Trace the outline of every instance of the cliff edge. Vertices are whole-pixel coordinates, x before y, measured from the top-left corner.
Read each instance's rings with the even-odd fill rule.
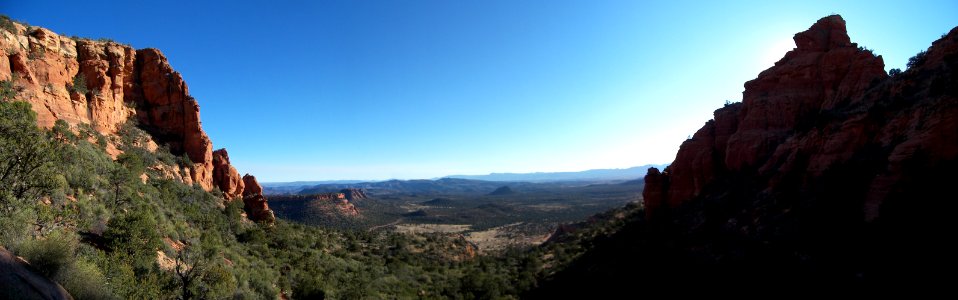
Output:
[[[14,22],[11,28],[0,29],[0,80],[11,80],[17,89],[16,99],[31,103],[38,117],[38,125],[49,128],[58,120],[66,121],[72,128],[84,123],[105,136],[114,136],[127,121],[135,118],[139,127],[150,133],[155,144],[167,145],[173,154],[187,156],[193,164],[184,170],[176,170],[172,178],[180,178],[188,184],[196,184],[208,191],[218,188],[223,191],[227,201],[243,194],[243,181],[231,164],[224,148],[214,154],[212,142],[201,127],[199,103],[189,93],[188,87],[180,74],[174,70],[164,55],[157,49],[137,49],[111,41],[99,41],[61,36],[43,27],[27,26]],[[107,151],[115,157],[120,153],[115,144],[108,140]]]

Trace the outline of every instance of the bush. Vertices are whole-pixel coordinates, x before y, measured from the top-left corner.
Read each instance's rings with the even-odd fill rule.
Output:
[[[926,51],[921,51],[914,56],[910,58],[907,64],[907,68],[911,68],[923,62],[925,58],[926,54]]]
[[[81,76],[83,75],[79,73],[75,76],[74,76],[70,90],[84,95],[88,93],[89,91],[84,76]]]
[[[159,226],[147,207],[139,207],[133,209],[131,212],[117,216],[109,221],[107,230],[104,233],[104,237],[107,242],[107,246],[113,250],[139,259],[143,259],[144,264],[148,260],[155,259],[155,251],[161,247],[161,243],[159,235],[155,229]],[[137,267],[146,267],[143,264]]]
[[[106,278],[99,268],[94,264],[84,259],[79,259],[74,263],[65,268],[57,280],[74,298],[79,300],[86,299],[114,299],[118,298],[110,291]]]
[[[294,299],[326,299],[325,291],[321,288],[323,283],[319,279],[314,273],[313,276],[305,276],[299,279],[293,287],[292,290],[292,295]]]
[[[217,263],[218,264],[213,264],[204,270],[199,285],[200,294],[208,297],[212,299],[224,299],[231,295],[236,289],[237,282],[229,270],[221,264]]]
[[[23,257],[41,274],[49,278],[54,278],[73,261],[75,251],[77,244],[77,239],[64,233],[55,232],[44,239],[34,239],[26,241],[18,250],[17,254]]]
[[[50,137],[60,143],[68,143],[72,144],[76,143],[78,139],[77,135],[73,133],[68,123],[61,119],[55,120],[55,122],[49,133]]]
[[[28,55],[28,59],[31,60],[41,59],[45,56],[46,52],[46,48],[41,47],[39,48],[35,48],[31,50],[33,51],[29,51]],[[29,28],[25,34],[30,35],[30,33]]]
[[[5,15],[0,15],[0,29],[2,29],[15,34],[17,33],[16,28],[13,23],[15,22],[12,19]]]
[[[44,134],[36,125],[36,113],[32,111],[31,104],[24,102],[0,102],[0,170],[5,170],[5,174],[0,180],[0,200],[4,200],[2,195],[7,194],[19,199],[31,199],[41,193],[48,190],[54,185],[53,178],[53,160],[55,156],[54,149]]]
[[[33,229],[30,222],[36,219],[36,214],[32,209],[28,203],[24,203],[13,199],[0,199],[0,203],[9,203],[17,209],[11,211],[7,209],[3,209],[3,211],[0,215],[0,244],[11,249],[17,249],[23,243],[29,239],[32,233]],[[4,197],[13,198],[9,196],[0,195],[0,198]]]
[[[14,100],[16,96],[18,91],[16,85],[15,87],[14,82],[12,79],[0,81],[0,101],[10,101]]]
[[[889,76],[896,76],[901,74],[902,72],[901,70],[897,68],[892,68],[894,69],[889,70],[889,73],[888,71]]]

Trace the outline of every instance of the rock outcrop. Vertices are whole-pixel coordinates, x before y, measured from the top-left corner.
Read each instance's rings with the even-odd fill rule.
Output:
[[[364,189],[358,188],[347,188],[346,189],[342,189],[339,193],[343,194],[345,198],[351,201],[362,199],[367,199],[368,197]]]
[[[229,157],[225,148],[213,151],[213,184],[223,192],[227,200],[231,200],[243,195],[245,185],[244,180],[240,176],[236,169],[230,163]]]
[[[177,155],[185,154],[193,164],[181,175],[179,169],[169,170],[167,177],[179,179],[188,184],[197,184],[208,191],[218,186],[229,200],[243,195],[244,182],[231,164],[225,150],[214,159],[211,141],[201,126],[198,102],[189,94],[189,90],[180,73],[176,72],[158,49],[137,49],[110,41],[97,41],[60,36],[44,28],[13,23],[14,31],[0,30],[0,80],[12,80],[17,89],[17,99],[31,103],[38,116],[38,125],[50,128],[58,120],[64,120],[72,126],[89,125],[102,134],[108,136],[115,135],[124,123],[134,118],[140,127],[151,134],[152,143],[168,145],[171,152]],[[115,144],[108,142],[107,151],[114,156],[120,154]]]
[[[11,299],[64,300],[73,298],[63,287],[47,278],[33,271],[29,268],[27,263],[20,259],[4,248],[0,245],[0,299]]]
[[[528,298],[585,297],[596,298],[634,293],[636,284],[642,284],[644,292],[662,292],[671,295],[721,294],[766,296],[780,290],[795,294],[849,291],[858,294],[879,294],[886,290],[913,292],[946,288],[951,279],[950,268],[927,268],[955,265],[954,212],[958,209],[953,186],[958,180],[958,58],[958,27],[951,30],[928,49],[912,58],[906,71],[888,77],[884,72],[881,58],[849,42],[841,16],[829,16],[818,21],[810,29],[795,36],[796,47],[774,66],[745,84],[744,101],[721,108],[693,137],[683,143],[673,163],[663,171],[649,168],[643,191],[645,215],[629,221],[613,234],[597,237],[585,243],[594,247],[538,287]]]
[[[333,200],[347,200],[346,195],[346,194],[340,192],[334,193],[330,192],[332,193],[322,193],[310,195],[316,200],[328,201]]]
[[[213,176],[212,143],[200,126],[199,105],[195,99],[189,95],[188,89],[180,74],[174,71],[160,51],[155,49],[142,49],[136,51],[135,80],[131,101],[136,107],[136,116],[140,123],[159,141],[170,145],[170,149],[176,153],[185,153],[194,164],[191,176],[194,181],[209,191],[214,186],[212,180]]]
[[[682,144],[674,162],[662,172],[650,170],[646,178],[646,186],[643,196],[650,215],[660,206],[674,207],[701,195],[706,188],[725,175],[745,173],[768,179],[763,183],[770,193],[779,187],[790,186],[808,187],[827,170],[849,161],[867,149],[877,148],[893,150],[881,155],[889,164],[877,171],[872,181],[866,218],[872,219],[878,216],[877,208],[888,189],[901,179],[896,174],[904,160],[914,157],[919,149],[933,153],[935,159],[953,159],[958,152],[958,143],[946,142],[955,136],[955,117],[949,115],[952,96],[930,90],[933,86],[942,87],[942,80],[927,82],[922,73],[939,72],[946,76],[952,67],[947,60],[954,51],[953,33],[934,44],[923,64],[891,80],[885,72],[882,58],[850,42],[843,19],[836,15],[821,19],[808,30],[795,35],[794,40],[797,46],[773,66],[745,85],[743,101],[716,110],[714,119],[706,123],[693,137]],[[891,104],[902,106],[902,110],[877,112]]]
[[[28,27],[14,23],[17,32],[0,31],[0,62],[0,80],[13,80],[19,90],[17,99],[31,103],[38,116],[38,125],[51,128],[56,120],[63,120],[72,125],[89,124],[103,135],[112,135],[133,116],[152,134],[158,144],[168,144],[175,154],[186,153],[194,164],[190,172],[191,180],[207,190],[212,190],[212,144],[200,125],[199,104],[188,94],[188,89],[180,74],[174,71],[160,51],[155,49],[136,49],[113,42],[104,42],[64,37],[40,27]]]
[[[262,193],[263,189],[254,176],[247,174],[243,176],[245,188],[243,192],[243,198],[245,209],[249,219],[259,222],[272,223],[276,220],[273,211],[270,209],[266,200]]]

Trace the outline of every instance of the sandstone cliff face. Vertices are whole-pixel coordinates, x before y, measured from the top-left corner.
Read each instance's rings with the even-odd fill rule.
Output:
[[[136,117],[144,127],[150,131],[157,142],[169,144],[172,151],[187,154],[194,164],[190,172],[191,179],[207,190],[212,190],[212,144],[200,125],[198,104],[189,94],[180,74],[172,69],[164,56],[156,49],[135,50],[128,46],[110,42],[101,42],[63,37],[43,28],[35,27],[28,28],[15,23],[18,33],[0,31],[0,48],[4,49],[0,54],[0,80],[13,79],[19,88],[18,99],[32,103],[40,126],[51,127],[56,120],[64,120],[72,125],[89,124],[104,135],[113,135],[130,117]]]
[[[273,223],[275,220],[274,212],[270,209],[266,200],[262,193],[262,187],[258,182],[254,176],[247,174],[242,177],[245,187],[243,194],[243,199],[246,211],[249,219],[259,222]]]
[[[197,184],[207,191],[217,187],[224,191],[227,200],[243,195],[244,184],[235,168],[231,165],[225,148],[214,158],[212,143],[201,127],[198,102],[190,96],[188,88],[181,75],[173,69],[163,54],[157,49],[136,49],[116,43],[64,37],[40,27],[27,27],[14,22],[15,32],[0,31],[0,80],[13,80],[18,89],[17,99],[29,102],[38,116],[38,125],[51,128],[56,120],[63,120],[72,125],[88,124],[104,135],[115,135],[121,126],[131,118],[135,118],[140,126],[150,133],[155,143],[168,145],[174,154],[186,154],[194,164],[180,176],[181,170],[169,170],[169,178],[179,178],[187,184]],[[111,142],[106,149],[114,156],[120,153]]]
[[[235,199],[237,197],[242,196],[245,188],[245,183],[235,168],[230,163],[228,154],[225,148],[213,151],[213,178],[215,186],[220,188],[227,200]]]
[[[746,83],[742,101],[716,110],[715,117],[680,147],[674,163],[661,172],[652,169],[646,177],[645,204],[650,215],[660,207],[675,207],[702,194],[707,188],[729,174],[748,174],[760,178],[768,193],[773,193],[781,187],[807,188],[827,170],[848,162],[868,149],[893,149],[882,157],[889,163],[876,172],[864,210],[868,219],[877,217],[880,204],[890,188],[900,181],[899,170],[903,161],[913,158],[919,149],[933,154],[933,160],[954,159],[958,154],[957,129],[953,105],[954,96],[933,89],[945,87],[946,79],[931,80],[923,74],[934,72],[949,76],[952,69],[957,35],[954,31],[933,45],[922,64],[892,79],[885,73],[882,58],[851,43],[845,29],[845,21],[838,15],[821,19],[808,30],[795,35],[796,48],[755,79]],[[899,110],[885,110],[889,105],[904,106]]]

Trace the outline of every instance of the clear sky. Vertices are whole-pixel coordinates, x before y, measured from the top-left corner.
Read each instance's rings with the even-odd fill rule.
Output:
[[[0,0],[0,13],[68,35],[111,38],[138,48],[159,47],[188,82],[192,94],[200,103],[202,121],[216,148],[227,147],[238,170],[255,174],[263,181],[352,179],[427,178],[455,174],[482,174],[492,172],[568,171],[598,168],[619,168],[672,161],[680,143],[700,127],[725,100],[740,101],[743,85],[793,47],[792,36],[828,14],[839,13],[846,19],[851,39],[885,57],[886,68],[904,68],[907,59],[958,24],[958,1],[801,1],[785,4],[769,1],[719,3],[724,1],[372,1],[90,1]]]

